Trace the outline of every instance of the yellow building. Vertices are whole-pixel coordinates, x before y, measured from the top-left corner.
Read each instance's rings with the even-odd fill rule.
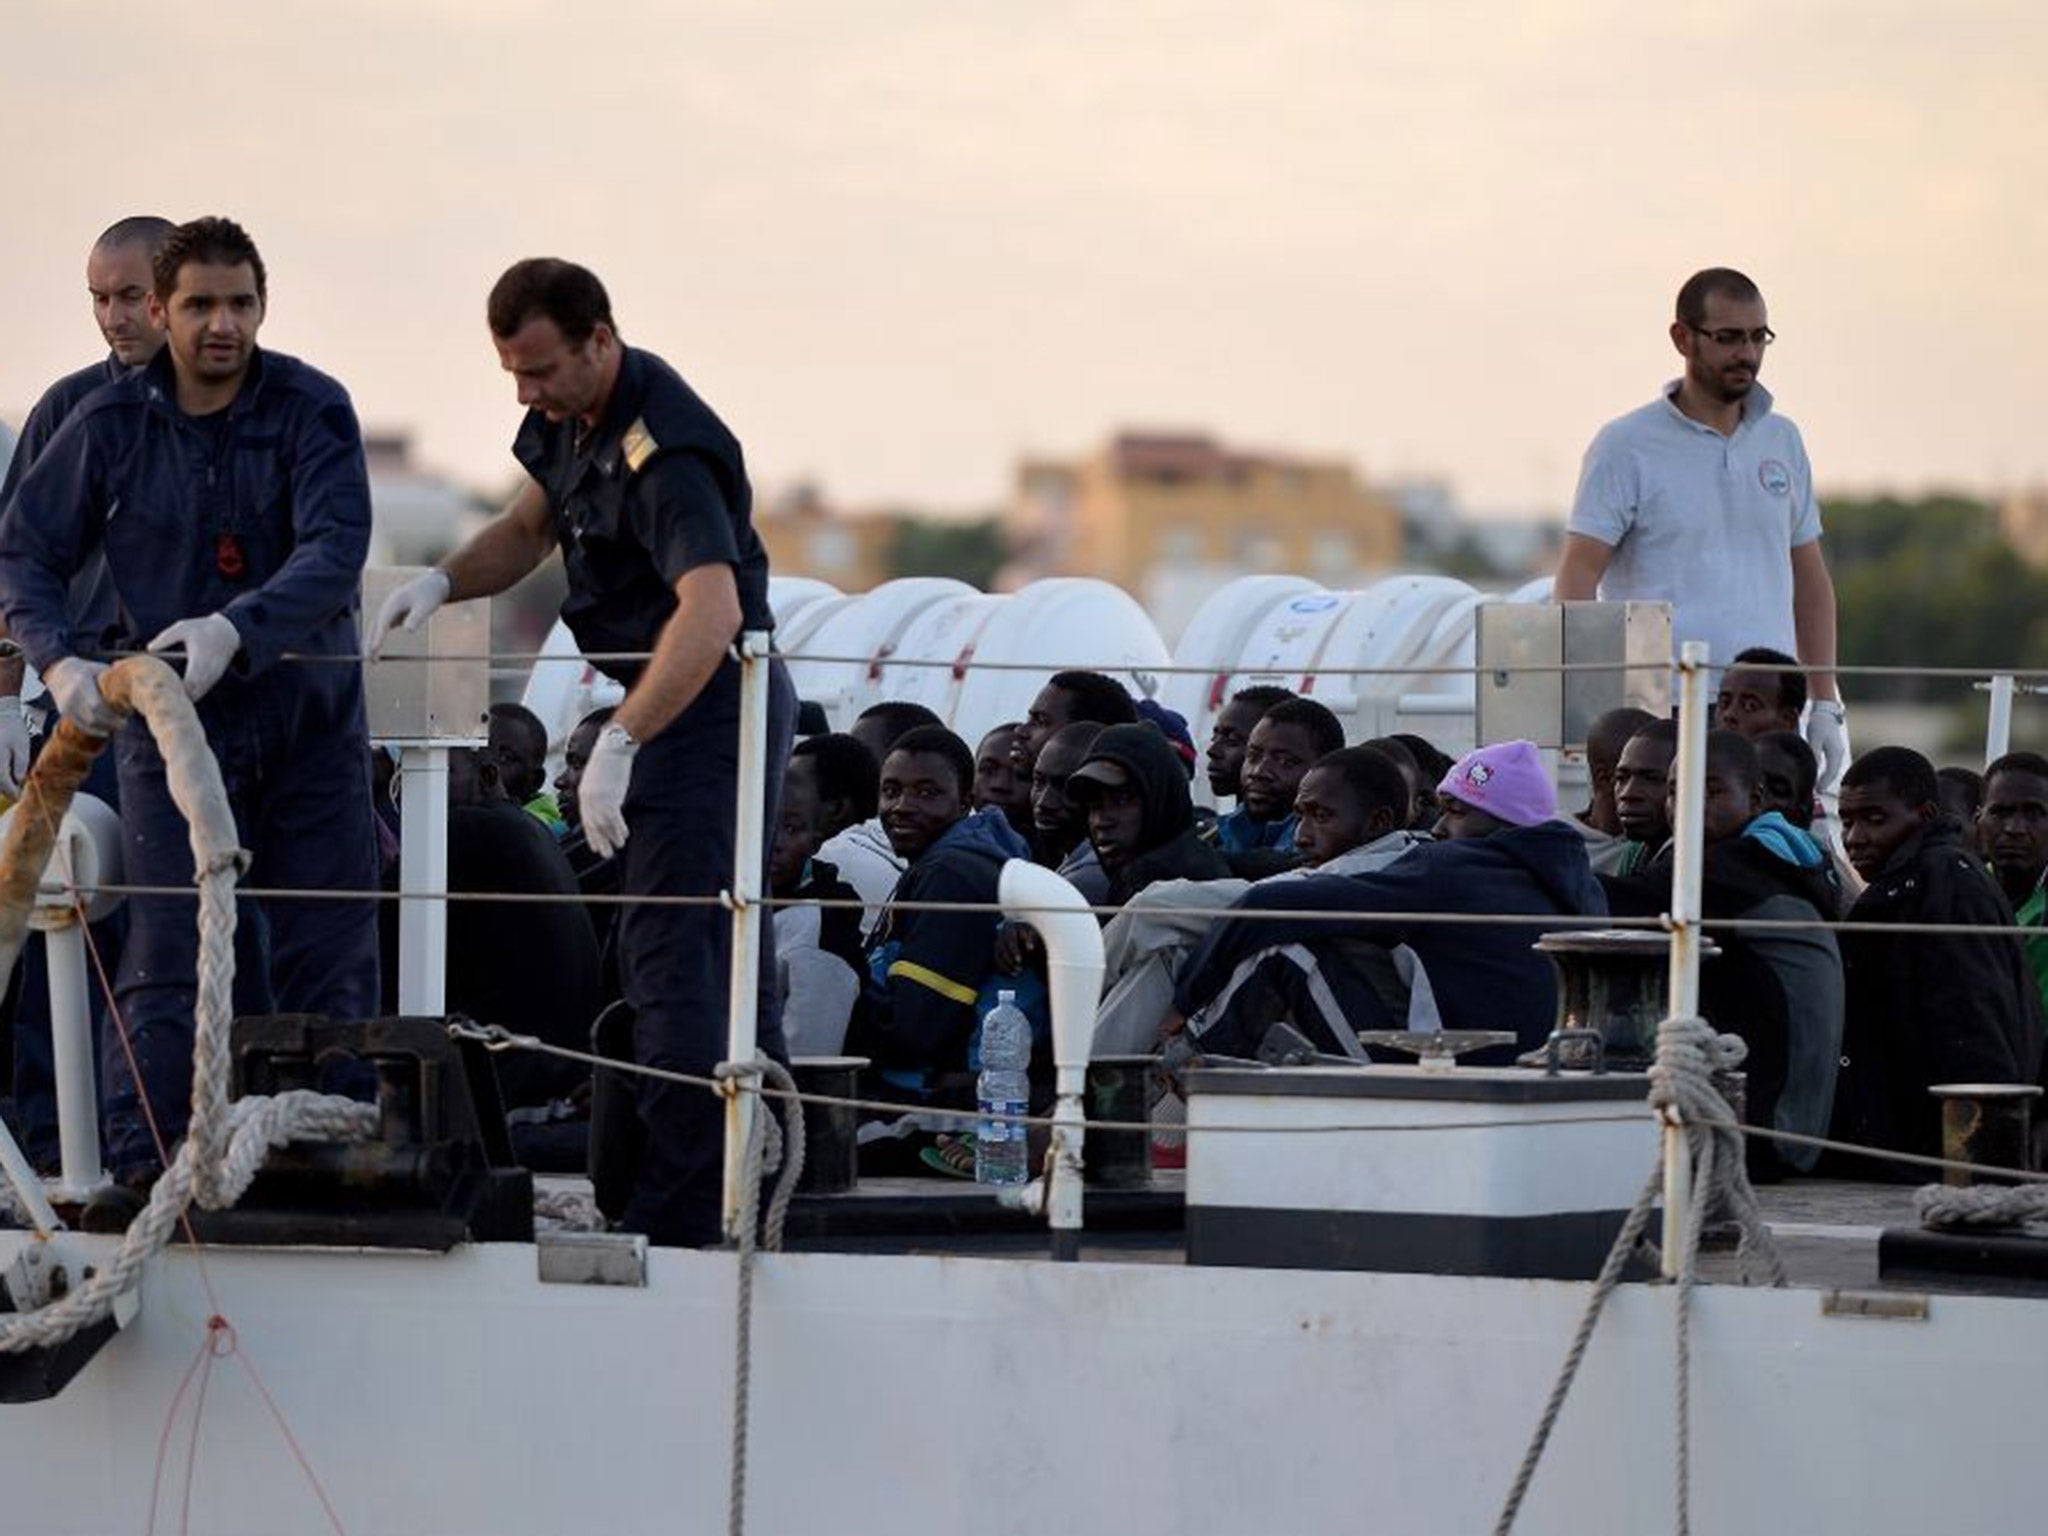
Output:
[[[2038,568],[2048,568],[2048,488],[2036,488],[2004,497],[1999,508],[2001,528],[2006,539],[2023,560]]]
[[[768,555],[771,570],[778,575],[801,576],[824,580],[849,593],[869,590],[891,577],[894,547],[903,519],[890,513],[849,514],[829,508],[813,487],[799,487],[757,516],[754,524]]]
[[[1164,571],[1197,569],[1301,574],[1332,586],[1356,585],[1362,577],[1399,563],[1403,550],[1403,519],[1397,506],[1365,485],[1349,462],[1246,452],[1223,447],[1208,435],[1123,433],[1080,461],[1027,460],[1020,464],[1009,530],[1019,565],[1034,575],[1094,575],[1139,593]]]

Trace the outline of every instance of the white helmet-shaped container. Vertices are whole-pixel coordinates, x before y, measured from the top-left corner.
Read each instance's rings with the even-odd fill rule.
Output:
[[[1470,672],[1437,673],[1422,669],[1471,666],[1481,593],[1462,581],[1431,574],[1388,577],[1360,590],[1331,591],[1301,577],[1278,576],[1243,577],[1216,592],[1190,622],[1175,653],[1177,672],[1162,691],[1163,701],[1187,717],[1198,747],[1205,746],[1216,715],[1234,692],[1257,683],[1277,684],[1327,705],[1336,713],[1350,742],[1410,730],[1455,755],[1472,747],[1474,683]]]
[[[808,622],[825,604],[808,607],[788,629],[778,631],[778,648],[787,656],[799,696],[823,704],[835,729],[846,730],[866,707],[889,700],[922,703],[971,743],[998,723],[1021,719],[1050,674],[1073,667],[1105,672],[1140,698],[1158,690],[1170,653],[1148,615],[1128,594],[1111,584],[1081,577],[1037,581],[1012,594],[988,594],[943,578],[911,578],[886,583],[864,596],[839,599],[815,622]]]

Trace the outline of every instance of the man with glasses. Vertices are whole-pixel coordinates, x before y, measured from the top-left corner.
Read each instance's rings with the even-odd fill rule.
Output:
[[[1832,669],[1836,660],[1836,601],[1821,545],[1821,525],[1806,451],[1796,426],[1773,409],[1773,398],[1757,379],[1766,349],[1774,340],[1762,295],[1750,278],[1730,268],[1711,268],[1692,275],[1680,290],[1669,335],[1686,369],[1655,401],[1604,426],[1586,453],[1553,592],[1558,601],[1595,598],[1670,602],[1675,642],[1706,640],[1715,663],[1730,661],[1746,648],[1764,646],[1795,655],[1808,671],[1813,695],[1805,732],[1822,761],[1821,783],[1831,784],[1849,759],[1843,707]]]

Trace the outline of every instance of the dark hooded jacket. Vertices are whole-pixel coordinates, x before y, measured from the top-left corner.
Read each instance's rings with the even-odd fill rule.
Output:
[[[1553,1028],[1556,996],[1552,967],[1533,947],[1541,929],[1529,924],[1443,924],[1385,915],[1338,923],[1277,917],[1231,917],[1217,924],[1183,971],[1175,999],[1178,1012],[1192,1016],[1224,986],[1240,963],[1265,949],[1335,937],[1408,945],[1425,968],[1445,1029],[1512,1030],[1522,1050],[1538,1046]],[[1584,840],[1570,824],[1555,820],[1524,828],[1510,827],[1484,838],[1425,843],[1388,868],[1363,876],[1310,876],[1256,887],[1239,905],[1270,911],[1341,911],[1382,914],[1468,913],[1602,915],[1607,901],[1589,866]]]
[[[1719,951],[1700,966],[1701,1016],[1745,1041],[1745,1119],[1754,1126],[1823,1137],[1830,1122],[1843,1026],[1844,988],[1842,964],[1834,935],[1825,929],[1771,931],[1713,930],[1708,935]],[[1702,871],[1702,909],[1706,919],[1824,920],[1836,912],[1839,893],[1826,853],[1814,839],[1774,812],[1755,818],[1741,835],[1709,846]],[[1617,915],[1654,915],[1670,910],[1673,858],[1668,844],[1647,866],[1632,875],[1600,877]],[[1751,1177],[1769,1179],[1814,1168],[1818,1150],[1751,1137],[1745,1144]]]
[[[861,1010],[848,1034],[847,1052],[868,1057],[887,1086],[916,1101],[971,1102],[976,1031],[998,988],[1012,990],[1034,1025],[1034,1061],[1050,1057],[1041,1044],[1050,1034],[1043,985],[1032,977],[997,976],[992,958],[1000,917],[992,911],[912,910],[898,903],[958,902],[985,906],[998,901],[1000,872],[1005,861],[1030,857],[1027,846],[997,809],[972,812],[953,825],[906,869],[882,914],[867,950],[869,978]]]
[[[1123,769],[1142,792],[1141,853],[1110,880],[1109,905],[1121,905],[1149,884],[1166,879],[1208,880],[1228,877],[1232,871],[1223,856],[1198,835],[1185,769],[1173,749],[1156,728],[1143,723],[1107,727],[1096,739],[1083,765],[1107,761]]]
[[[1933,1155],[1939,1152],[1940,1106],[1925,1090],[1938,1083],[2033,1083],[2039,1069],[2041,1030],[2038,995],[2015,928],[2015,937],[1844,934],[1847,1014],[1832,1133],[1836,1139]],[[1944,817],[1907,840],[1853,904],[1850,922],[2013,925],[2013,912],[1994,878],[1967,846],[1960,825]],[[1866,1179],[1887,1165],[1831,1154],[1830,1170]],[[1926,1174],[1894,1168],[1890,1177],[1922,1179]]]

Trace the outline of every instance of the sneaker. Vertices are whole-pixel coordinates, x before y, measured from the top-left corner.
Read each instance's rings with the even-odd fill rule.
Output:
[[[973,1132],[941,1134],[936,1137],[934,1144],[920,1149],[919,1160],[929,1169],[942,1175],[972,1181],[975,1177],[975,1140]]]

